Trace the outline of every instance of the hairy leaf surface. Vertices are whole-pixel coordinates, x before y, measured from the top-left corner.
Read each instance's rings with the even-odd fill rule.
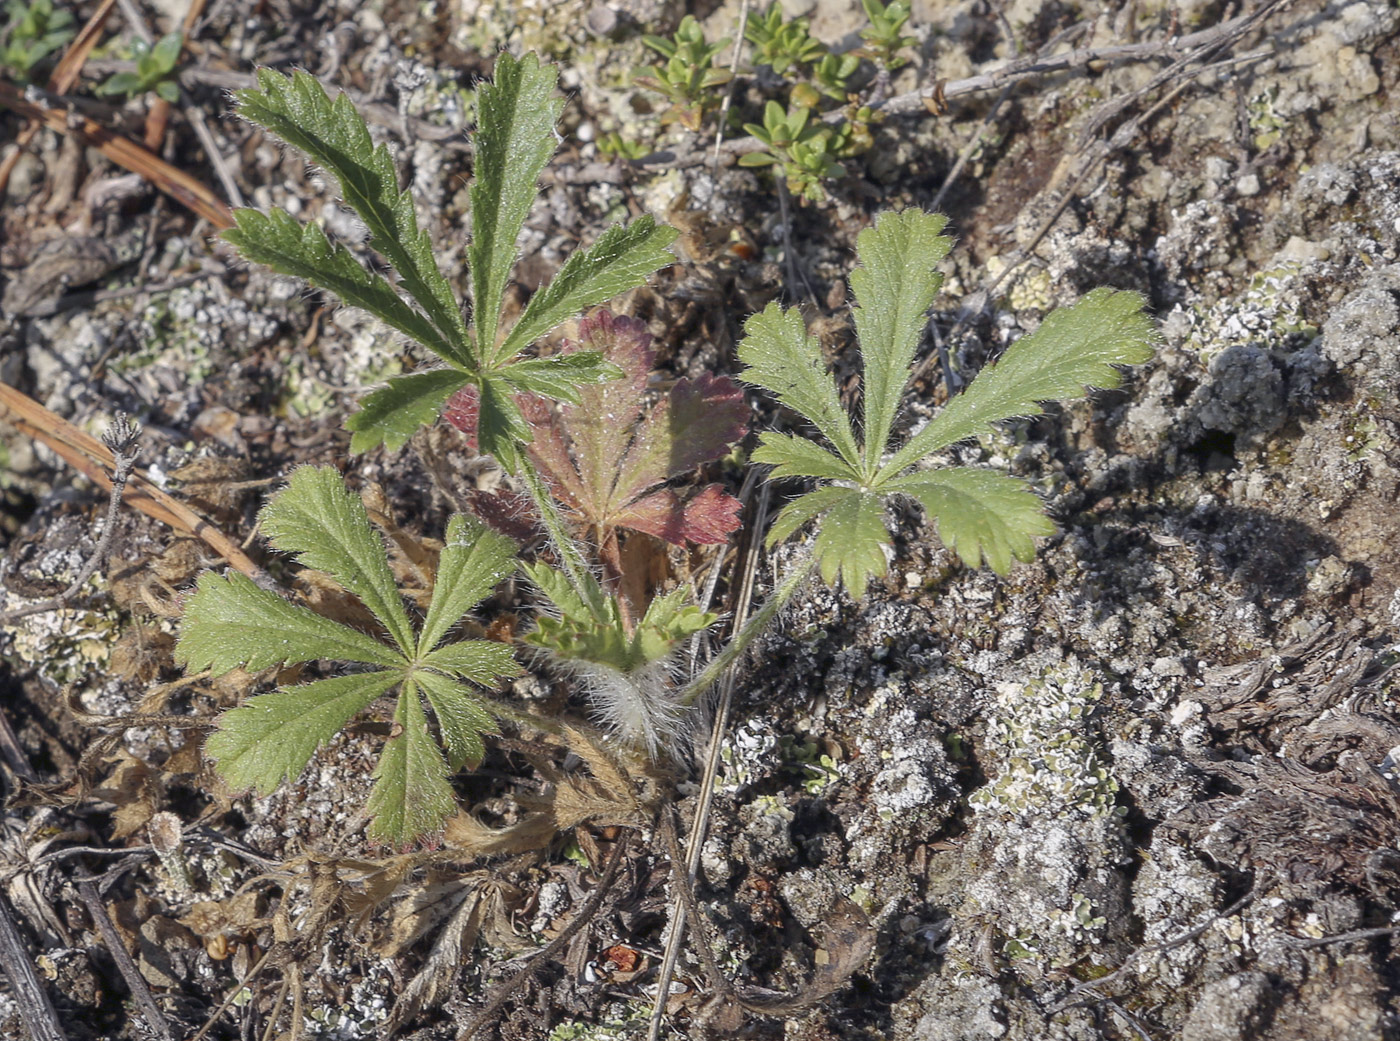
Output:
[[[443,745],[447,752],[447,763],[450,770],[456,771],[469,762],[479,762],[485,752],[481,735],[495,730],[493,718],[464,684],[434,673],[424,671],[416,674],[415,680],[421,687],[438,720]]]
[[[857,305],[852,314],[864,362],[864,469],[867,474],[875,473],[895,418],[927,315],[943,279],[932,267],[947,256],[953,240],[940,234],[946,223],[945,216],[909,209],[899,212],[885,212],[857,236],[857,254],[861,262],[851,275],[851,286]]]
[[[894,479],[884,486],[888,492],[903,492],[917,499],[937,526],[941,541],[969,567],[977,568],[985,561],[998,575],[1008,572],[1014,559],[1029,561],[1034,558],[1034,536],[1048,536],[1056,531],[1053,521],[1044,515],[1039,498],[1022,480],[996,471],[961,467],[910,474]]]
[[[842,408],[835,386],[823,363],[818,341],[807,334],[804,319],[796,308],[785,310],[774,301],[763,311],[750,317],[745,324],[745,336],[738,349],[739,359],[748,367],[740,375],[741,381],[768,389],[784,405],[808,419],[852,468],[860,469],[861,457],[848,416]]]
[[[390,378],[387,386],[372,392],[361,400],[359,410],[347,418],[346,425],[352,433],[350,451],[356,454],[366,451],[381,443],[391,450],[399,450],[419,428],[436,420],[448,398],[467,383],[468,377],[454,369],[435,369]]]
[[[375,638],[290,603],[275,593],[260,588],[242,574],[231,572],[224,576],[206,571],[199,576],[196,593],[187,600],[174,660],[190,671],[210,670],[216,677],[240,666],[252,672],[279,665],[329,659],[390,666],[402,660],[396,651]]]
[[[284,782],[298,778],[317,749],[340,731],[352,718],[403,680],[403,671],[393,670],[340,676],[276,690],[252,698],[247,704],[223,714],[219,728],[207,738],[204,749],[233,790],[253,789],[268,795]]]
[[[1117,366],[1142,363],[1152,357],[1156,335],[1140,294],[1098,287],[1074,305],[1051,312],[1035,331],[1013,343],[997,363],[981,373],[963,393],[952,399],[939,414],[884,466],[881,475],[892,476],[931,452],[984,432],[991,423],[1007,418],[1040,414],[1040,401],[1082,397],[1088,387],[1115,388],[1122,380]]]
[[[424,309],[450,349],[444,356],[460,365],[474,365],[466,329],[449,284],[438,269],[427,232],[418,228],[411,195],[400,191],[393,162],[386,146],[374,146],[364,120],[343,92],[332,101],[314,77],[299,71],[289,78],[269,69],[256,71],[260,89],[235,92],[241,114],[307,154],[338,181],[342,195],[370,231],[370,245],[390,261],[409,295]]]
[[[438,744],[431,734],[416,685],[410,680],[401,691],[394,717],[400,732],[387,740],[374,774],[374,782],[367,806],[372,818],[368,833],[370,840],[403,847],[420,837],[437,831],[458,806],[448,779],[448,765]]]
[[[457,350],[423,313],[408,304],[382,276],[369,272],[346,248],[331,243],[317,223],[302,224],[284,210],[275,209],[266,214],[250,209],[239,209],[234,214],[237,226],[224,232],[223,237],[234,245],[245,259],[268,266],[280,274],[296,277],[337,295],[348,305],[360,308],[447,359],[459,360]]]
[[[518,254],[517,239],[537,194],[539,177],[557,145],[554,127],[564,102],[554,96],[557,74],[552,66],[542,66],[533,52],[518,60],[505,51],[497,56],[492,82],[481,84],[477,94],[479,128],[475,136],[475,177],[470,189],[472,239],[468,254],[473,286],[474,319],[480,352],[493,366],[515,352],[496,345],[505,286]]]
[[[514,569],[516,546],[512,540],[489,531],[477,520],[457,515],[449,521],[444,547],[441,553],[432,599],[417,643],[419,655],[432,651],[448,632],[465,614],[479,603]]]
[[[332,467],[302,466],[293,471],[286,489],[270,501],[260,514],[264,531],[274,547],[294,554],[302,564],[324,572],[363,602],[388,631],[403,654],[411,653],[414,646],[412,627],[385,555],[383,541],[372,529],[361,498],[347,490],[339,473]]]
[[[671,226],[657,224],[649,215],[643,215],[627,225],[614,225],[608,228],[589,249],[574,253],[549,283],[534,295],[500,347],[499,358],[510,358],[559,325],[592,307],[644,283],[648,275],[676,261],[669,247],[678,234]]]

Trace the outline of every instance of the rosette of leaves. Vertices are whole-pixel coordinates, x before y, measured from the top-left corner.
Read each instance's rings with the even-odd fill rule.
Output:
[[[538,178],[556,148],[555,124],[563,102],[555,93],[556,73],[530,53],[519,60],[504,52],[497,57],[494,80],[479,87],[467,259],[471,286],[470,323],[435,259],[427,232],[419,228],[411,195],[400,191],[393,159],[385,145],[374,145],[365,122],[344,93],[332,100],[312,76],[299,72],[289,78],[267,69],[258,70],[259,89],[237,92],[239,113],[306,154],[336,180],[342,196],[368,229],[368,246],[386,261],[397,280],[370,270],[314,223],[303,226],[286,211],[237,211],[237,226],[224,234],[245,257],[329,291],[435,353],[444,365],[390,379],[388,386],[368,395],[348,422],[354,452],[380,445],[399,449],[419,427],[434,420],[451,394],[469,384],[480,392],[480,445],[511,470],[518,468],[518,446],[530,432],[514,401],[520,391],[576,401],[578,387],[616,377],[616,370],[593,351],[546,359],[522,357],[520,353],[565,320],[644,282],[649,274],[670,262],[674,230],[646,217],[607,229],[593,245],[572,255],[550,282],[537,291],[508,331],[503,326],[504,293],[517,255],[517,239],[536,196]]]
[[[859,34],[865,45],[860,51],[889,71],[893,71],[908,63],[906,59],[896,57],[899,50],[917,43],[917,37],[902,35],[911,13],[911,7],[903,0],[892,0],[887,6],[878,0],[860,0],[870,25]]]
[[[789,190],[799,197],[818,203],[825,197],[821,184],[822,179],[845,176],[845,168],[833,158],[839,144],[833,129],[820,122],[813,124],[810,120],[813,109],[799,105],[785,111],[777,101],[769,101],[765,107],[763,124],[744,124],[744,130],[767,147],[766,151],[744,153],[738,160],[740,165],[752,167],[779,165],[785,176]]]
[[[532,432],[525,452],[576,531],[596,548],[607,585],[616,587],[623,578],[618,533],[621,528],[643,533],[674,545],[723,543],[738,526],[739,501],[713,483],[686,497],[665,483],[724,455],[745,433],[749,411],[740,388],[730,378],[707,375],[679,380],[655,404],[647,405],[647,385],[655,360],[652,338],[641,321],[603,311],[580,321],[578,339],[564,346],[563,357],[577,351],[596,353],[622,371],[620,380],[580,389],[577,403],[556,406],[536,396],[522,395],[516,400]],[[444,416],[471,438],[475,436],[478,410],[475,392],[472,388],[454,396]]]
[[[738,526],[739,501],[713,483],[686,497],[665,483],[723,455],[744,434],[749,411],[740,389],[730,378],[706,376],[678,381],[654,403],[648,404],[647,385],[655,361],[650,336],[642,322],[603,311],[580,322],[578,339],[563,349],[596,351],[622,371],[622,379],[581,390],[577,405],[557,405],[523,395],[518,403],[534,434],[524,451],[531,466],[542,476],[574,532],[595,548],[604,582],[584,570],[571,577],[543,563],[522,566],[550,606],[525,641],[543,650],[583,688],[602,722],[622,739],[657,755],[681,729],[686,709],[673,697],[668,659],[681,642],[714,623],[717,616],[693,605],[684,586],[645,602],[645,584],[625,572],[618,533],[624,529],[677,545],[723,543]],[[479,495],[474,506],[505,528],[529,518],[530,503],[515,498],[486,501]],[[477,397],[469,387],[452,398],[444,416],[471,438],[475,432]]]
[[[716,88],[725,85],[732,77],[730,70],[716,65],[714,60],[730,42],[727,38],[710,44],[706,41],[703,29],[693,15],[686,15],[671,38],[644,34],[641,42],[665,58],[664,63],[648,66],[633,76],[634,83],[663,95],[672,105],[662,117],[663,122],[679,121],[687,130],[697,131],[707,112],[718,106],[720,99]]]
[[[186,607],[174,658],[185,667],[221,675],[237,667],[253,671],[321,660],[353,663],[356,670],[263,693],[224,714],[204,747],[230,788],[268,793],[300,775],[317,749],[383,697],[395,695],[391,733],[379,758],[369,803],[371,840],[401,846],[437,830],[457,806],[448,776],[483,755],[482,734],[493,729],[491,706],[474,691],[520,672],[508,646],[491,641],[449,639],[453,629],[515,566],[515,544],[462,515],[451,518],[427,610],[416,630],[390,569],[384,544],[371,527],[362,501],[347,490],[335,469],[306,466],[294,471],[286,488],[273,496],[261,513],[262,526],[274,547],[293,554],[302,565],[324,573],[360,601],[377,623],[377,632],[355,628],[291,603],[237,573],[204,573]]]
[[[745,29],[745,38],[754,48],[752,59],[755,65],[770,67],[774,73],[781,76],[794,66],[815,65],[829,51],[821,42],[810,36],[810,20],[800,17],[785,22],[780,4],[773,3],[764,14],[750,13]]]
[[[862,596],[870,579],[884,575],[890,537],[885,510],[892,497],[915,499],[937,526],[940,539],[971,568],[987,562],[998,574],[1008,571],[1013,559],[1031,560],[1036,537],[1056,530],[1031,488],[1019,479],[992,469],[962,466],[921,468],[930,454],[983,433],[998,420],[1041,413],[1041,401],[1083,396],[1087,387],[1115,387],[1122,377],[1115,366],[1145,362],[1152,354],[1156,335],[1138,293],[1096,288],[1073,306],[1051,312],[1034,332],[1020,339],[902,446],[893,444],[892,433],[927,314],[942,282],[935,268],[951,248],[943,216],[912,210],[882,213],[857,239],[858,267],[853,271],[854,321],[864,367],[862,437],[841,404],[836,385],[825,370],[817,338],[808,335],[800,312],[773,304],[748,320],[738,354],[746,367],[739,378],[767,390],[811,423],[821,440],[777,432],[763,433],[753,460],[773,465],[772,477],[814,478],[819,486],[786,505],[767,536],[770,545],[790,536],[807,521],[819,520],[812,550],[824,581],[832,585],[839,578],[855,597]]]

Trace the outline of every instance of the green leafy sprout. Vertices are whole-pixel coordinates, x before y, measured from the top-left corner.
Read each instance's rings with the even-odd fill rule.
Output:
[[[785,112],[776,101],[769,101],[765,107],[763,124],[745,124],[745,131],[766,146],[766,151],[746,153],[739,158],[740,165],[753,167],[777,165],[782,168],[789,190],[799,197],[818,203],[825,197],[820,183],[823,179],[844,176],[846,170],[832,157],[837,145],[837,133],[821,122],[810,123],[813,109],[799,106]]]
[[[881,4],[879,0],[861,0],[863,8],[871,24],[859,34],[866,44],[862,52],[887,70],[893,71],[906,64],[906,60],[897,56],[897,52],[918,42],[915,37],[903,35],[903,28],[907,24],[911,11],[909,4],[901,0],[893,0],[887,5]]]
[[[205,573],[187,603],[175,657],[185,667],[221,675],[237,667],[253,671],[322,660],[354,663],[358,670],[276,689],[226,713],[204,747],[231,788],[268,793],[301,774],[315,751],[379,699],[397,691],[392,730],[380,757],[369,802],[371,840],[401,846],[438,829],[457,805],[447,777],[483,755],[482,734],[494,728],[490,706],[472,688],[493,686],[519,672],[510,647],[498,642],[448,639],[451,630],[515,567],[515,543],[460,515],[450,520],[429,606],[416,632],[391,572],[382,540],[371,529],[365,508],[333,468],[305,466],[294,471],[286,488],[272,497],[260,517],[274,547],[291,553],[305,566],[325,573],[364,605],[383,630],[370,634],[293,604],[236,573]],[[435,723],[436,736],[431,732],[425,701]]]
[[[120,94],[129,97],[151,92],[172,105],[179,101],[180,93],[174,75],[183,47],[183,35],[179,32],[171,32],[152,45],[138,39],[132,43],[132,56],[136,63],[136,70],[115,73],[95,89],[97,94],[107,96]]]
[[[546,359],[521,353],[547,332],[668,263],[673,231],[643,217],[572,256],[507,329],[502,320],[503,293],[538,176],[554,147],[555,76],[532,56],[499,57],[496,82],[481,88],[468,256],[473,307],[468,321],[439,269],[407,193],[399,192],[391,159],[343,95],[332,101],[311,77],[259,73],[260,89],[240,95],[241,111],[309,154],[333,174],[398,279],[370,271],[313,225],[303,228],[285,212],[241,211],[230,237],[246,256],[338,294],[432,350],[444,366],[413,373],[370,395],[350,420],[353,450],[400,446],[451,399],[463,414],[450,419],[521,479],[554,557],[524,564],[513,541],[461,515],[450,520],[426,616],[415,626],[362,505],[331,468],[299,468],[261,515],[273,546],[332,579],[363,604],[373,622],[356,628],[300,607],[236,574],[202,576],[188,603],[176,655],[185,668],[220,673],[320,661],[345,663],[328,677],[259,694],[224,715],[205,747],[230,787],[268,792],[300,773],[317,749],[381,699],[392,698],[392,729],[374,774],[370,838],[400,845],[437,830],[456,805],[448,777],[483,754],[481,736],[506,709],[477,692],[518,672],[509,647],[488,641],[450,641],[449,633],[518,563],[547,606],[525,643],[547,651],[590,697],[595,712],[625,741],[657,757],[673,746],[690,708],[816,575],[859,598],[886,570],[891,541],[886,511],[901,499],[918,503],[962,562],[1004,573],[1055,528],[1026,482],[989,467],[938,465],[936,454],[1009,418],[1038,415],[1042,402],[1120,383],[1118,367],[1148,360],[1155,336],[1138,294],[1101,288],[1047,317],[909,438],[896,437],[901,405],[951,244],[944,217],[915,210],[882,213],[857,239],[853,318],[864,370],[860,414],[849,415],[800,312],[774,303],[748,319],[739,349],[743,382],[767,391],[811,426],[811,434],[764,432],[752,460],[772,467],[769,479],[813,482],[781,511],[767,536],[770,547],[815,524],[809,547],[775,582],[772,594],[698,675],[680,687],[668,675],[679,644],[714,623],[685,587],[630,604],[612,532],[623,527],[680,544],[724,541],[738,516],[718,485],[684,498],[666,483],[723,453],[743,431],[744,402],[721,376],[681,382],[654,404],[644,393],[653,359],[642,324],[597,314],[581,322],[579,342]],[[771,105],[763,129],[776,149],[803,142],[809,117]]]
[[[689,130],[698,130],[706,114],[718,106],[720,100],[716,88],[727,84],[731,78],[730,71],[716,64],[716,59],[729,42],[726,38],[713,43],[707,42],[702,28],[693,16],[686,15],[671,38],[647,35],[641,41],[664,58],[666,62],[647,67],[634,77],[635,83],[662,94],[671,104],[662,121],[678,121]]]
[[[743,122],[744,131],[766,148],[741,156],[740,164],[753,167],[774,166],[781,170],[789,189],[801,199],[818,203],[826,197],[822,182],[845,176],[845,168],[838,161],[869,149],[874,114],[851,90],[863,56],[892,69],[899,63],[889,56],[914,39],[898,35],[908,16],[908,9],[897,2],[886,8],[876,2],[865,4],[872,21],[865,31],[868,46],[838,56],[811,35],[807,18],[784,20],[781,5],[773,4],[762,14],[750,14],[745,25],[745,40],[753,46],[752,62],[786,81],[789,88],[787,108],[770,98],[765,104],[761,122]],[[699,130],[705,116],[720,106],[719,88],[730,80],[729,72],[713,64],[727,41],[707,44],[700,23],[688,15],[672,39],[645,36],[644,43],[668,57],[668,64],[639,70],[633,82],[664,95],[673,105],[663,116],[663,122],[680,122],[691,131]],[[827,100],[850,104],[844,118],[831,121],[811,118]]]
[[[0,49],[0,65],[10,69],[20,82],[27,82],[36,66],[46,57],[66,46],[76,34],[74,14],[65,7],[56,10],[51,0],[8,0],[5,6],[6,27],[0,35],[3,45]]]
[[[782,8],[775,2],[764,14],[750,13],[745,31],[745,39],[754,46],[753,59],[755,64],[769,66],[775,74],[782,75],[795,66],[814,65],[828,54],[826,47],[819,41],[810,36],[808,18],[798,18],[784,22]]]

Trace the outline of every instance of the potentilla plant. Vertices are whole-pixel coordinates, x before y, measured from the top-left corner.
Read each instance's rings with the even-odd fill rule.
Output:
[[[970,568],[986,563],[999,573],[1034,554],[1034,537],[1055,530],[1027,484],[995,469],[933,465],[934,454],[1009,417],[1037,414],[1042,401],[1118,385],[1118,366],[1147,360],[1155,337],[1138,295],[1101,288],[1050,316],[902,445],[893,436],[919,338],[942,279],[935,269],[949,251],[943,217],[914,210],[884,213],[858,237],[854,319],[864,365],[863,409],[849,416],[799,311],[774,304],[748,320],[739,352],[744,379],[808,421],[811,431],[762,434],[753,461],[774,467],[767,477],[815,482],[779,514],[767,538],[770,547],[815,524],[808,549],[776,583],[771,597],[696,678],[675,683],[672,662],[677,644],[717,621],[681,587],[647,599],[627,584],[617,544],[622,528],[685,545],[722,542],[736,524],[735,502],[717,486],[683,497],[669,483],[722,453],[743,433],[744,407],[736,387],[721,376],[682,381],[654,402],[645,393],[653,356],[641,324],[605,313],[582,319],[578,341],[549,358],[521,354],[558,324],[635,285],[666,262],[673,231],[646,218],[613,229],[568,260],[507,330],[502,320],[503,293],[538,177],[554,146],[554,74],[534,59],[501,55],[494,82],[480,88],[469,249],[472,295],[469,321],[441,273],[384,146],[373,148],[366,125],[343,95],[332,101],[311,77],[259,72],[260,90],[240,94],[240,111],[309,155],[333,175],[398,280],[369,271],[313,224],[303,228],[288,213],[241,211],[229,237],[247,257],[336,293],[427,348],[444,364],[389,381],[351,416],[352,451],[397,447],[443,411],[524,486],[528,518],[547,534],[547,553],[527,562],[515,543],[468,516],[450,520],[424,617],[416,624],[361,503],[330,468],[299,468],[262,514],[272,544],[343,587],[363,604],[371,620],[354,626],[314,613],[235,575],[204,575],[187,605],[176,657],[186,668],[217,673],[316,661],[336,663],[328,677],[256,695],[221,717],[205,748],[232,788],[268,791],[299,775],[317,749],[357,717],[383,704],[392,722],[370,795],[371,840],[402,845],[437,830],[456,806],[448,777],[481,757],[483,735],[508,708],[484,693],[519,670],[508,645],[452,637],[467,613],[516,568],[531,580],[545,607],[525,642],[567,668],[619,741],[655,758],[667,754],[696,701],[814,576],[859,598],[888,567],[890,502],[904,497],[922,505],[943,540]]]

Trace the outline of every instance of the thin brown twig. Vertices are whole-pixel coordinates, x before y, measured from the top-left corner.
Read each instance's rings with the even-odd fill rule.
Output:
[[[691,824],[687,845],[685,880],[692,888],[698,876],[700,857],[711,812],[722,747],[726,736],[736,679],[736,669],[731,669],[724,676],[715,708],[699,790],[700,795]],[[758,534],[765,529],[772,485],[765,483],[754,511],[754,522],[743,529],[748,540],[742,551],[738,585],[731,595],[733,618],[730,632],[737,632],[747,621],[754,594],[758,563],[762,553],[762,541]],[[678,892],[672,904],[672,926],[658,975],[657,993],[648,1032],[648,1041],[659,1041],[669,990],[684,938],[688,911]]]
[[[1086,1002],[1072,1000],[1085,991],[1093,992],[1123,976],[1142,955],[1168,951],[1195,939],[1203,934],[1217,922],[1232,916],[1249,904],[1264,888],[1264,880],[1257,880],[1250,890],[1225,908],[1213,914],[1199,925],[1187,930],[1168,940],[1138,948],[1129,955],[1118,968],[1099,978],[1079,983],[1051,1011],[1056,1012]]]
[[[1284,941],[1287,945],[1296,949],[1310,949],[1338,943],[1353,942],[1400,935],[1400,926],[1391,926],[1362,929],[1315,938],[1308,937],[1286,936]]]
[[[33,960],[19,932],[11,910],[7,894],[0,889],[0,966],[9,979],[11,995],[18,1008],[21,1019],[32,1041],[66,1041],[66,1037],[48,994],[34,969]]]
[[[79,894],[143,1015],[149,1028],[166,1041],[174,1041],[174,1036],[168,1022],[156,1004],[146,983],[117,932],[108,914],[97,889],[91,880],[78,881]]]

